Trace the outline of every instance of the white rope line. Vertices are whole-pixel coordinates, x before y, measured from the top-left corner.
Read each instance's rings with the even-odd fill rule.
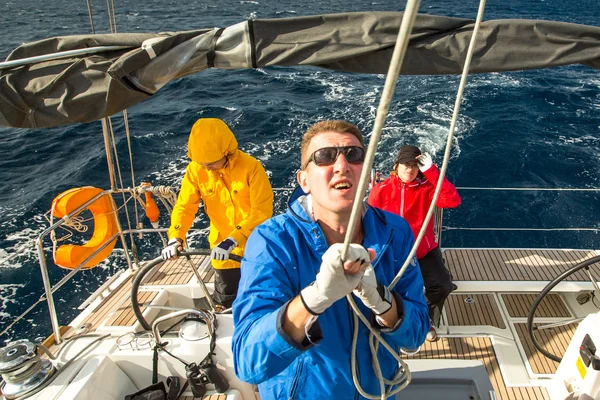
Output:
[[[114,30],[113,25],[113,21],[111,17],[112,14],[111,9],[110,0],[106,0],[107,10],[108,17],[109,27],[111,33],[115,33]]]
[[[90,0],[86,0],[87,8],[91,26],[92,33],[95,34],[95,29],[94,24],[91,7],[90,2]]]
[[[428,225],[435,210],[437,201],[445,176],[450,156],[450,152],[463,94],[467,79],[470,65],[477,35],[483,16],[486,0],[480,0],[478,12],[472,35],[466,57],[454,106],[453,114],[450,126],[443,160],[439,177],[430,207],[421,227],[420,231],[415,240],[414,245],[398,274],[389,286],[390,291],[395,286],[412,260],[421,241],[425,234]]]
[[[358,219],[362,214],[362,205],[370,175],[374,157],[398,77],[408,42],[410,31],[415,20],[420,0],[406,2],[407,3],[385,84],[380,103],[377,112],[374,127],[362,171],[342,252],[342,258],[346,256]],[[399,280],[412,259],[434,212],[437,199],[439,195],[449,159],[453,136],[462,97],[477,35],[485,6],[485,0],[481,0],[476,21],[465,61],[448,136],[444,159],[439,178],[430,208],[414,245],[399,272],[390,285],[391,290]],[[400,363],[400,368],[394,378],[402,380],[392,383],[399,386],[394,390],[384,391],[384,380],[378,365],[374,365],[374,371],[380,383],[381,391],[381,396],[377,397],[364,393],[356,375],[356,367],[355,352],[356,340],[353,340],[353,353],[351,357],[351,366],[354,384],[362,396],[371,399],[385,399],[403,389],[410,381],[410,371],[399,355],[390,347],[372,327],[356,306],[350,294],[346,297],[355,314],[355,322],[358,317],[379,341]],[[354,339],[356,339],[358,327],[356,322],[355,325]],[[374,364],[379,363],[374,354],[373,359]]]
[[[373,129],[362,170],[343,246],[341,257],[345,258],[357,224],[362,215],[363,200],[369,183],[374,158],[395,89],[410,37],[411,31],[417,16],[420,0],[408,0],[403,15],[396,42],[390,62],[385,84],[377,111]],[[377,396],[364,392],[358,379],[355,353],[356,349],[356,338],[359,330],[358,317],[365,325],[398,362],[400,366],[391,384],[397,386],[394,390],[388,391],[390,396],[402,390],[410,381],[410,371],[399,355],[390,345],[385,342],[379,333],[370,324],[356,305],[350,293],[346,297],[354,312],[355,316],[353,347],[351,361],[352,377],[356,388],[362,396],[368,399],[386,399],[385,382],[378,364],[377,355],[373,355],[373,368],[379,382],[381,394]]]
[[[112,7],[111,9],[113,22],[113,26],[114,30],[113,33],[117,33],[116,15],[115,9],[114,0],[111,0]]]
[[[391,60],[379,105],[376,114],[374,125],[366,155],[349,222],[341,255],[343,260],[345,258],[355,230],[357,222],[362,215],[363,198],[365,197],[367,187],[370,180],[371,170],[377,146],[378,145],[392,99],[400,71],[404,58],[410,37],[410,32],[415,21],[419,6],[421,0],[409,0],[406,5],[394,50]]]

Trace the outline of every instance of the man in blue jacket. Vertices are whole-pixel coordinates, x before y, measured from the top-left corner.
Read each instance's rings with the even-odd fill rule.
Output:
[[[415,258],[391,293],[387,288],[401,267],[413,244],[413,235],[409,225],[399,216],[366,206],[357,222],[349,251],[342,261],[341,251],[365,157],[363,137],[357,127],[344,121],[323,121],[314,125],[305,133],[301,146],[301,169],[297,176],[299,185],[306,194],[291,203],[286,213],[270,219],[256,228],[249,238],[241,268],[241,280],[237,299],[233,306],[234,323],[233,350],[235,372],[241,380],[258,385],[261,399],[350,399],[363,398],[353,384],[351,361],[352,334],[354,329],[358,329],[355,376],[366,393],[379,396],[380,390],[368,341],[368,329],[361,323],[354,327],[351,308],[345,296],[353,292],[361,311],[389,344],[398,351],[402,348],[414,349],[422,344],[430,326],[421,273]],[[377,354],[383,377],[391,381],[399,363],[380,345]]]

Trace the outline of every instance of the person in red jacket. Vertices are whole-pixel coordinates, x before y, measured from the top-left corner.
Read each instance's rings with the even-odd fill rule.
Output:
[[[373,187],[368,199],[368,203],[373,206],[402,216],[410,225],[415,236],[419,233],[433,198],[436,183],[439,177],[439,170],[433,163],[430,155],[421,152],[417,146],[406,145],[401,147],[393,167],[391,177]],[[446,268],[434,232],[432,218],[429,222],[428,226],[416,253],[425,284],[426,297],[429,304],[429,311],[432,327],[427,337],[431,341],[438,340],[435,328],[439,327],[442,308],[447,297],[455,288],[450,273]],[[461,204],[461,199],[455,187],[448,179],[444,178],[436,206],[442,208],[454,208]]]

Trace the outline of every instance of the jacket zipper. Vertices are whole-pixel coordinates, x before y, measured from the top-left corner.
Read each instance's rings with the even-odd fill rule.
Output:
[[[404,217],[404,200],[406,185],[402,185],[401,194],[400,212],[400,216]]]
[[[227,190],[229,194],[230,200],[232,204],[233,206],[234,204],[233,199],[230,188],[228,186],[223,177],[223,173],[221,172],[219,172],[219,177],[223,185]]]

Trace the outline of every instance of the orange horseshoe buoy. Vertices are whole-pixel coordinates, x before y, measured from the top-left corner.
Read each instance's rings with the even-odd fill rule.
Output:
[[[54,255],[54,264],[67,269],[75,269],[93,253],[97,250],[119,231],[115,214],[113,210],[110,194],[105,194],[85,208],[92,213],[94,222],[94,229],[92,237],[89,241],[81,245],[65,244],[58,247]],[[60,194],[53,200],[51,210],[52,215],[57,218],[62,218],[70,213],[94,197],[103,192],[103,189],[88,186],[70,189]],[[91,269],[108,256],[112,251],[116,243],[116,237],[112,242],[94,256],[82,269]]]

